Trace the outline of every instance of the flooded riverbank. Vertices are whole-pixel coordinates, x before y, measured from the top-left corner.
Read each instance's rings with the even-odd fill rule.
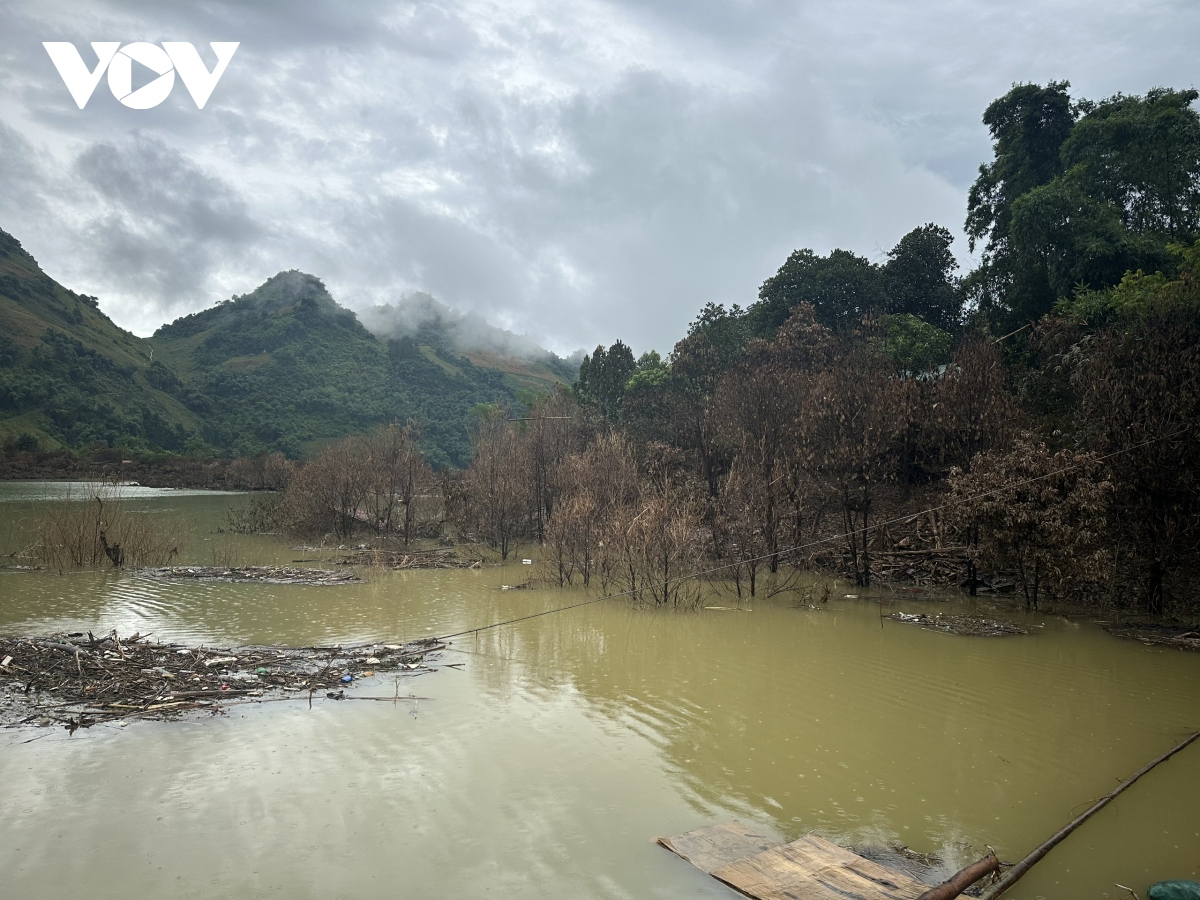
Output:
[[[990,845],[1013,861],[1200,722],[1200,655],[1113,638],[1092,624],[959,599],[939,603],[883,593],[883,610],[1010,618],[1032,633],[993,639],[939,633],[881,619],[880,603],[839,585],[821,609],[796,608],[787,595],[740,609],[658,614],[607,601],[455,640],[445,658],[466,663],[405,682],[427,701],[253,705],[201,720],[99,727],[69,735],[61,729],[0,730],[0,769],[7,839],[0,847],[0,870],[13,897],[55,897],[84,885],[97,898],[270,895],[332,898],[436,893],[443,896],[727,897],[732,895],[649,840],[736,817],[784,840],[813,829],[844,843],[899,841],[958,863]],[[578,591],[500,589],[525,577],[520,567],[368,573],[366,583],[328,586],[147,580],[110,570],[67,573],[0,571],[0,633],[74,631],[154,633],[156,639],[219,646],[406,641],[452,633],[584,599]],[[1060,898],[1122,896],[1114,881],[1143,889],[1153,879],[1200,876],[1200,756],[1191,749],[1155,771],[1051,854],[1009,896]],[[281,539],[214,534],[234,496],[169,493],[136,501],[186,515],[193,526],[184,564],[211,564],[219,552],[238,564],[294,565],[305,556]],[[391,695],[390,682],[369,679],[356,692]]]

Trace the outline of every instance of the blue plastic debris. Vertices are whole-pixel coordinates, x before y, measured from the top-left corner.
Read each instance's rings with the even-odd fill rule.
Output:
[[[1200,900],[1200,883],[1193,881],[1165,881],[1156,883],[1149,888],[1148,895],[1149,900]]]
[[[347,684],[351,683],[353,680],[353,675],[348,674],[341,677],[341,682]]]

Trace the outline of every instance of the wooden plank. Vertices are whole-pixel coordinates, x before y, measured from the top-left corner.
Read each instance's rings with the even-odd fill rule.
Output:
[[[733,822],[693,831],[671,837],[658,838],[657,842],[707,873],[777,846],[778,842],[744,827],[738,822]]]
[[[917,880],[879,865],[814,835],[808,835],[794,842],[742,859],[711,871],[712,876],[757,900],[916,900],[928,887]]]

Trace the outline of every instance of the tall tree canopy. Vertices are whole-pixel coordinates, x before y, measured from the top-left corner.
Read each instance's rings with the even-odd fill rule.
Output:
[[[759,301],[749,309],[752,331],[756,336],[771,338],[798,303],[807,302],[813,305],[819,322],[835,330],[844,331],[854,328],[866,312],[879,309],[883,304],[882,278],[879,269],[868,260],[845,250],[835,249],[826,257],[817,256],[810,248],[794,251],[775,275],[767,279],[760,288]]]
[[[606,417],[611,418],[616,414],[627,384],[637,366],[632,350],[618,339],[607,351],[603,345],[598,345],[592,355],[585,355],[580,368],[576,389],[581,400],[597,405]]]
[[[967,281],[982,311],[1001,329],[1035,320],[1082,285],[1097,290],[1116,284],[1127,270],[1170,271],[1174,263],[1168,245],[1193,241],[1200,232],[1200,117],[1192,106],[1198,92],[1154,89],[1143,97],[1118,95],[1098,103],[1069,99],[1067,82],[1053,82],[1046,86],[1018,85],[988,107],[983,117],[995,140],[995,160],[983,166],[968,198],[967,230],[972,246],[984,243],[983,261]]]
[[[950,250],[954,236],[944,227],[930,223],[911,230],[888,254],[889,260],[882,269],[888,313],[916,316],[943,330],[952,330],[958,326],[963,303],[959,282],[955,274],[959,264]]]

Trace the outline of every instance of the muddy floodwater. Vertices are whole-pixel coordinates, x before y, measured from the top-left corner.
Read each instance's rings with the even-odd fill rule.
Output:
[[[400,691],[432,699],[386,703],[291,702],[233,707],[223,716],[66,730],[34,727],[0,730],[0,897],[7,898],[314,898],[440,897],[729,898],[735,894],[651,842],[654,838],[737,818],[786,841],[813,830],[844,844],[898,841],[957,865],[993,848],[1014,862],[1126,776],[1200,726],[1200,656],[1110,637],[1089,620],[1025,614],[1014,607],[885,591],[867,595],[838,583],[824,608],[798,608],[791,595],[685,614],[645,611],[611,600],[454,640],[442,661],[466,664],[405,680]],[[151,581],[111,570],[61,574],[0,568],[0,634],[119,629],[187,643],[308,645],[444,635],[585,599],[579,590],[500,590],[530,574],[519,562],[500,568],[368,573],[366,583],[330,586]],[[1162,878],[1200,878],[1200,745],[1194,745],[1147,776],[1062,844],[1008,895],[1015,898],[1123,898]],[[183,563],[322,564],[281,538],[217,535],[227,509],[245,496],[143,490],[127,492],[128,502],[187,518],[193,530]],[[880,618],[896,610],[988,615],[1030,627],[1028,636],[960,637]],[[0,484],[0,537],[13,545],[24,522],[61,487]],[[392,678],[355,684],[356,693],[393,696]]]

